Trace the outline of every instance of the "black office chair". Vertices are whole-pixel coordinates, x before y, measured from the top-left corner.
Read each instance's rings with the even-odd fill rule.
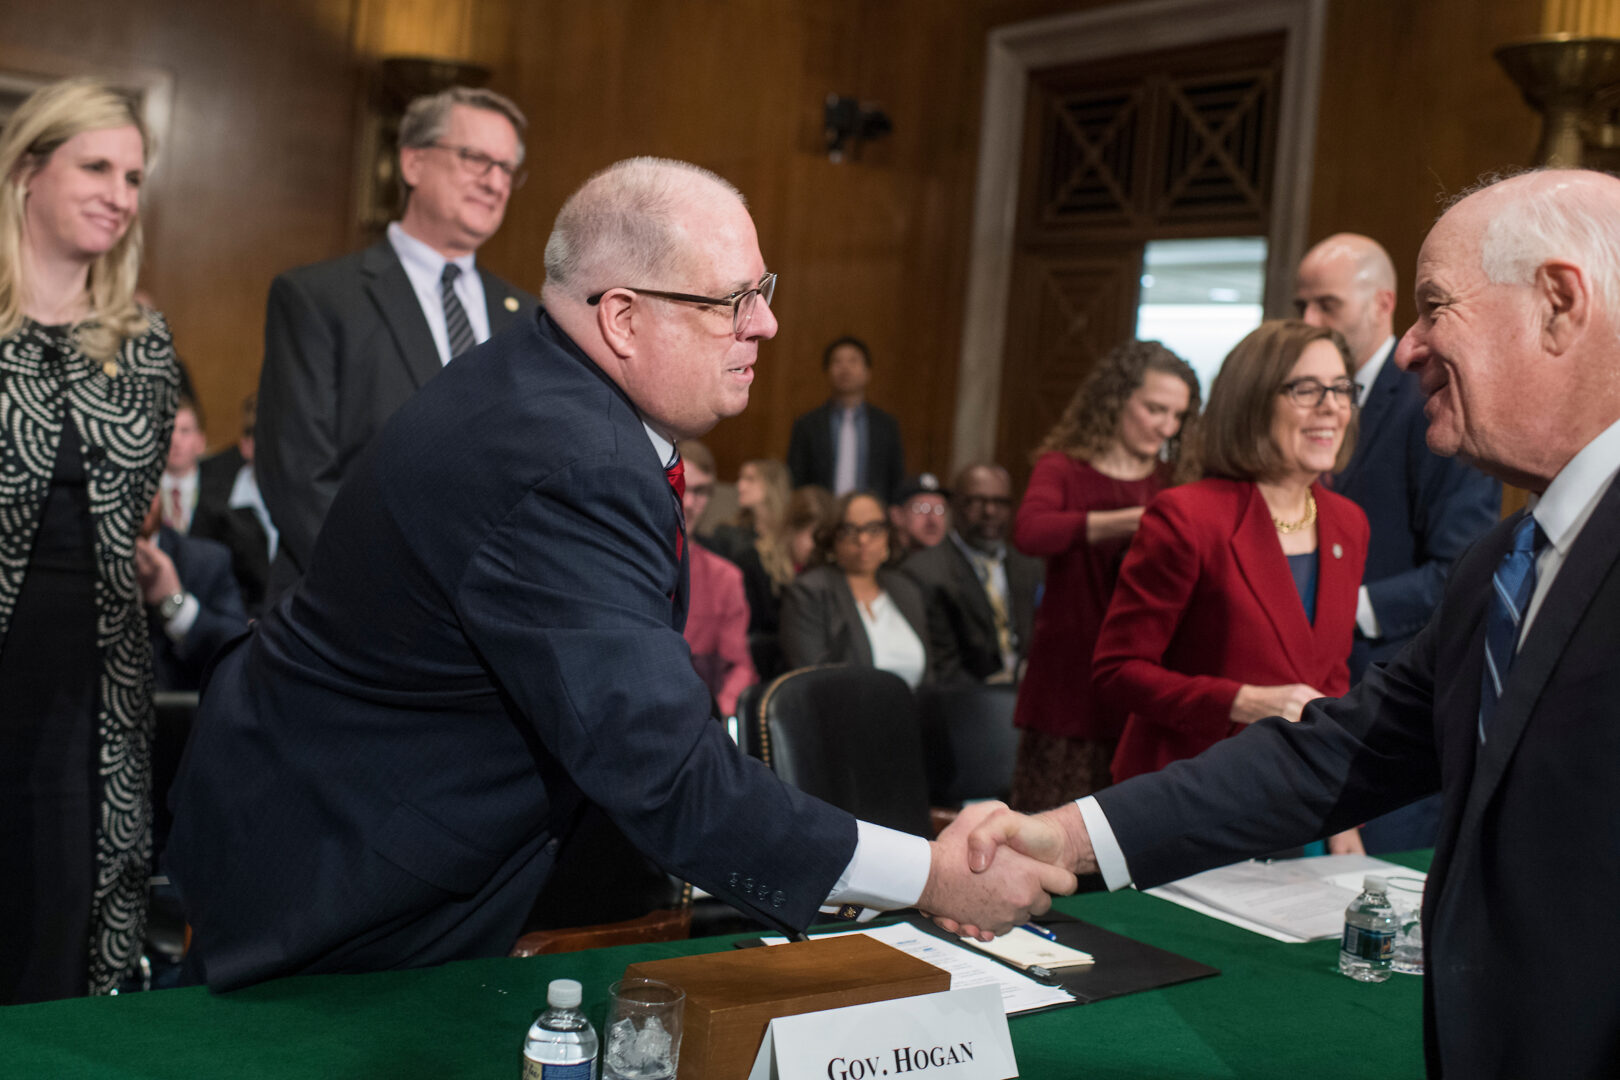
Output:
[[[760,682],[746,687],[739,693],[736,709],[738,744],[742,750],[750,756],[762,760],[760,704],[770,683]]]
[[[911,691],[900,677],[877,669],[843,666],[822,666],[791,671],[770,682],[761,699],[757,727],[762,759],[786,782],[868,821],[931,839],[935,832],[931,823],[921,740]]]
[[[1009,798],[1019,737],[1013,722],[1017,693],[1011,685],[970,685],[920,688],[916,697],[931,801],[936,806],[960,808],[967,801]]]

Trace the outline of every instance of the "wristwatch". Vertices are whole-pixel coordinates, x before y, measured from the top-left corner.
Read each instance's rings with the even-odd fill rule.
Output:
[[[174,618],[179,612],[187,596],[185,592],[181,591],[164,598],[158,605],[157,610],[160,617],[165,623]]]

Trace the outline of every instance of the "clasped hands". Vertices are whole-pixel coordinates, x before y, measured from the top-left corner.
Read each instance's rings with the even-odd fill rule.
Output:
[[[1082,819],[1074,802],[1032,817],[1017,813],[996,801],[968,806],[931,844],[932,861],[928,882],[917,906],[948,932],[988,940],[1051,908],[1051,896],[1073,893],[1077,884],[1076,873],[1096,868]]]

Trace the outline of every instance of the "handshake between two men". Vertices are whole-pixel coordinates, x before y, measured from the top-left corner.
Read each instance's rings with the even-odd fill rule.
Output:
[[[1095,858],[1077,805],[1072,802],[1034,816],[1016,813],[997,801],[968,806],[931,846],[933,861],[927,884],[916,905],[946,931],[988,940],[1051,908],[1051,896],[1075,892],[1078,873],[1096,870]]]

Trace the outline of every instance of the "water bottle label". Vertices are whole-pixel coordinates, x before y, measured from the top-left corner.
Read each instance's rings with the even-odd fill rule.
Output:
[[[594,1080],[594,1070],[595,1062],[590,1060],[564,1064],[544,1064],[525,1057],[522,1075],[522,1080]]]
[[[1344,952],[1363,960],[1382,963],[1392,960],[1394,945],[1394,933],[1390,931],[1377,931],[1358,928],[1347,923],[1344,927],[1341,947]]]

